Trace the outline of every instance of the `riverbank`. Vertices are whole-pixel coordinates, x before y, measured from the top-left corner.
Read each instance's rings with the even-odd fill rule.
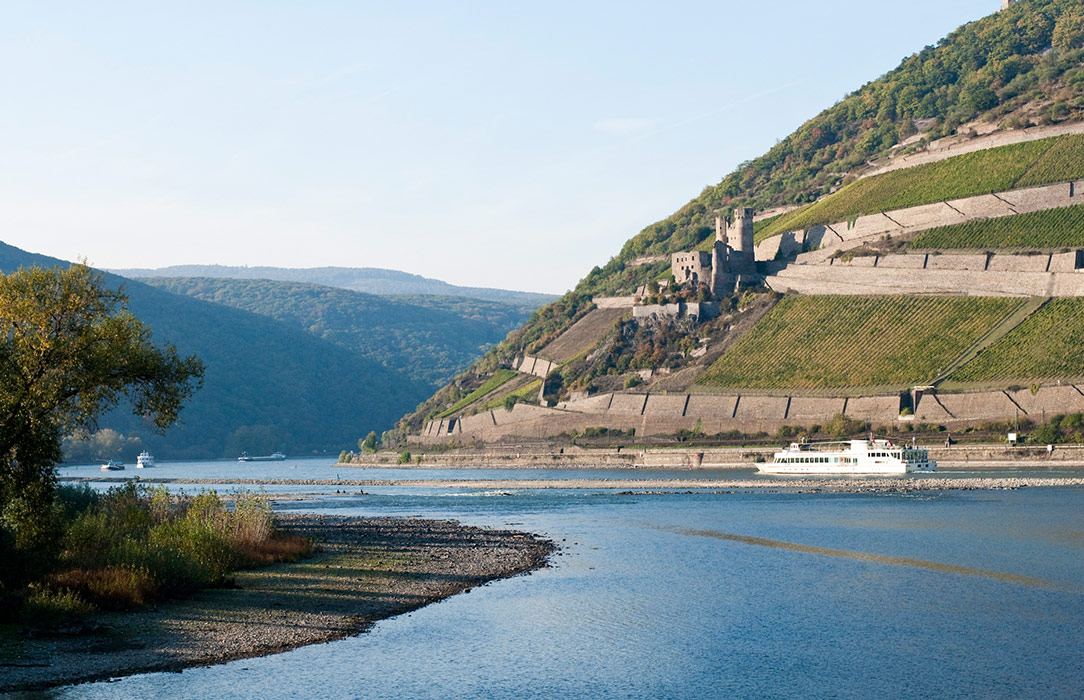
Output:
[[[509,469],[745,469],[770,460],[782,445],[750,447],[586,447],[530,444],[517,446],[491,446],[483,448],[467,448],[434,452],[411,452],[409,461],[404,460],[401,453],[389,452],[353,456],[350,462],[341,462],[336,465],[345,468],[447,468],[470,469],[502,468]],[[1058,445],[1048,451],[1046,446],[972,445],[930,446],[920,444],[943,469],[994,468],[1016,469],[1036,467],[1084,468],[1084,445]]]
[[[313,537],[321,551],[301,562],[236,573],[235,587],[200,591],[192,599],[172,602],[136,612],[99,614],[85,628],[60,634],[31,633],[13,628],[0,628],[0,692],[44,688],[153,671],[170,671],[277,653],[302,646],[340,639],[363,632],[378,620],[398,615],[494,580],[525,573],[544,566],[554,547],[550,542],[523,533],[466,527],[455,522],[385,518],[368,519],[278,514],[280,529]]]
[[[859,477],[822,476],[816,477],[766,477],[723,479],[718,478],[640,479],[579,478],[573,479],[474,479],[470,478],[339,480],[303,479],[224,479],[168,478],[144,479],[143,483],[192,485],[389,487],[453,488],[495,490],[569,490],[602,489],[638,490],[695,489],[701,490],[837,492],[842,493],[987,490],[1051,487],[1084,487],[1084,477],[1000,477],[978,476],[940,477],[931,473],[918,476]],[[123,482],[123,478],[69,477],[61,481]],[[284,499],[297,498],[303,494],[280,494]],[[328,494],[316,493],[312,496],[324,496]],[[279,495],[268,495],[274,499]]]

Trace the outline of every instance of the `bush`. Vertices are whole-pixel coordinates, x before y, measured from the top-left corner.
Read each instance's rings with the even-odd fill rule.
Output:
[[[70,591],[53,591],[34,584],[21,609],[23,621],[40,626],[53,627],[68,625],[83,619],[94,612],[94,607],[85,601],[77,594]]]
[[[397,464],[409,464],[412,459],[411,453],[408,451],[404,451],[399,454],[397,461]]]

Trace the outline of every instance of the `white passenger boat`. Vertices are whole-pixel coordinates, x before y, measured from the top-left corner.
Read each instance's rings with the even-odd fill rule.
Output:
[[[835,442],[795,443],[775,454],[772,462],[759,465],[760,473],[788,475],[801,474],[859,474],[863,475],[890,474],[901,474],[915,472],[931,472],[936,470],[936,462],[929,459],[928,451],[914,446],[897,445],[887,439],[877,439],[872,437],[867,440],[855,440]]]
[[[155,458],[147,451],[143,451],[138,455],[137,460],[136,468],[149,468],[155,466]]]
[[[100,469],[103,471],[110,471],[123,470],[126,468],[122,462],[114,460],[110,460],[106,463],[101,465]]]

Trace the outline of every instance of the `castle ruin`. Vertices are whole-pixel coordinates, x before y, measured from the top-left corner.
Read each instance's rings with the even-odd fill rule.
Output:
[[[1017,2],[1017,0],[1002,0],[1001,5],[1002,10],[1008,9],[1009,7]]]
[[[711,253],[699,251],[673,253],[671,271],[677,284],[707,285],[714,296],[719,297],[733,293],[735,289],[752,284],[757,275],[754,251],[754,211],[748,208],[735,209],[733,225],[723,216],[716,216],[716,236]]]

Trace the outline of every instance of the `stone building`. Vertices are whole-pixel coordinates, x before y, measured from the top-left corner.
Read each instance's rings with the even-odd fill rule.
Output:
[[[1015,4],[1018,0],[1002,0],[1001,5],[1001,9],[1004,10],[1009,8],[1009,6]]]
[[[716,235],[711,254],[697,251],[673,253],[671,270],[676,282],[680,284],[707,284],[715,296],[723,296],[731,293],[740,286],[746,286],[754,282],[757,274],[754,253],[753,209],[740,208],[735,210],[733,225],[723,216],[716,217]]]

